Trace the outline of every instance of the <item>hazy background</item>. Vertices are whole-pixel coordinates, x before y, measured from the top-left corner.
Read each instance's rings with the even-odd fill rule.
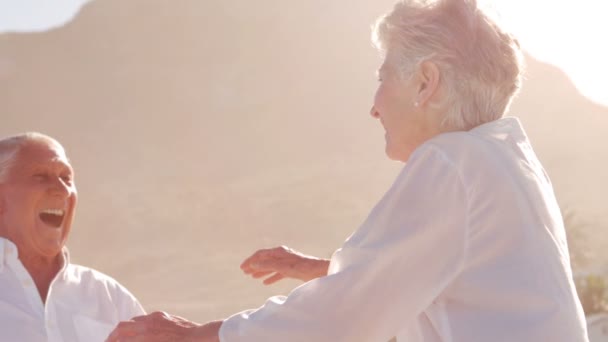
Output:
[[[73,261],[109,273],[129,288],[149,311],[160,309],[201,321],[219,318],[240,310],[260,306],[269,295],[288,292],[297,282],[266,287],[242,275],[237,265],[256,248],[285,244],[312,254],[327,257],[360,224],[403,166],[384,157],[384,130],[368,114],[376,84],[374,72],[381,60],[370,44],[370,23],[390,8],[394,0],[346,2],[313,0],[303,1],[260,0],[255,2],[130,0],[98,0],[87,5],[71,24],[45,33],[9,33],[0,35],[0,136],[34,130],[54,136],[65,145],[76,169],[80,202],[69,246]],[[608,151],[605,137],[608,127],[608,109],[583,98],[561,70],[529,58],[525,84],[510,113],[521,118],[537,152],[552,179],[562,207],[574,212],[587,237],[587,247],[592,256],[588,269],[603,270],[608,259],[604,251],[608,242],[603,231],[608,226],[605,193],[608,188]]]

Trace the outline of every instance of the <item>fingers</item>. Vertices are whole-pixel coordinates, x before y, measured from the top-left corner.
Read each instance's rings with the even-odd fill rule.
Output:
[[[168,314],[164,312],[154,312],[147,315],[133,317],[130,321],[120,322],[110,335],[106,341],[109,342],[134,342],[141,341],[141,335],[154,329],[160,327],[163,323],[168,322],[170,318]]]
[[[249,275],[256,279],[262,278],[274,273],[285,273],[287,264],[285,260],[264,260],[266,261],[261,261],[250,264],[247,268],[243,269],[244,273]]]
[[[251,273],[250,274],[252,277],[256,279],[264,277],[270,274],[274,273],[275,272],[271,270],[269,271],[259,271]]]
[[[132,318],[131,320],[134,321],[138,322],[152,320],[164,319],[168,318],[168,314],[164,312],[158,311],[151,313],[147,315],[137,316]]]
[[[267,249],[260,249],[244,260],[240,267],[245,274],[250,275],[256,279],[263,278],[271,275],[263,281],[266,286],[277,282],[285,278],[293,277],[298,278],[294,271],[294,265],[302,259],[301,255],[295,251],[285,246],[280,246]]]
[[[133,320],[119,323],[115,329],[110,335],[106,341],[109,342],[154,342],[177,341],[190,341],[193,336],[195,336],[200,325],[180,317],[168,314],[164,312],[155,312],[145,316],[134,317]]]
[[[270,285],[275,283],[285,278],[285,276],[279,273],[275,273],[274,275],[264,280],[263,283],[265,285]]]
[[[106,342],[112,342],[127,341],[131,338],[136,336],[141,333],[145,331],[145,325],[140,322],[130,321],[125,321],[119,323],[112,333],[110,334],[106,340]]]
[[[257,263],[269,257],[271,249],[260,249],[247,258],[242,262],[240,266],[244,271],[251,268],[253,264]]]
[[[282,258],[290,254],[297,254],[293,250],[285,246],[280,246],[278,247],[262,249],[258,250],[251,255],[242,262],[241,267],[245,267],[252,263],[268,259],[278,258]]]
[[[275,254],[268,249],[263,249],[257,251],[252,255],[246,259],[239,267],[247,274],[251,274],[258,271],[264,270],[268,270],[268,265],[266,265],[267,261],[277,258],[272,255]]]

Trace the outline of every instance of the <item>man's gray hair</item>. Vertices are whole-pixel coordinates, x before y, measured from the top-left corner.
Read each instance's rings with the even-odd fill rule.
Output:
[[[406,79],[412,76],[421,63],[428,60],[434,62],[441,70],[442,86],[446,97],[438,104],[447,110],[443,123],[446,129],[467,130],[484,123],[498,119],[506,113],[513,97],[521,86],[522,56],[518,42],[514,37],[504,31],[478,7],[476,0],[402,0],[397,3],[391,12],[378,19],[373,28],[372,38],[375,46],[388,58],[390,66],[399,72],[401,78]]]
[[[16,158],[20,150],[26,143],[34,141],[47,142],[52,142],[59,144],[56,140],[49,136],[36,132],[29,132],[7,137],[0,140],[0,183],[4,182],[16,160]]]

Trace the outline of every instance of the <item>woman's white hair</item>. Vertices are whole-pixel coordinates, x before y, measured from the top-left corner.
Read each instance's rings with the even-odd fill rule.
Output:
[[[421,63],[428,60],[434,62],[441,71],[441,85],[446,94],[440,104],[446,111],[443,124],[446,129],[466,130],[501,117],[506,113],[513,97],[521,86],[522,56],[517,40],[511,35],[502,30],[497,24],[478,8],[476,0],[402,0],[397,3],[391,12],[379,18],[373,27],[373,43],[387,58],[390,53],[390,65],[405,79],[411,77]]]
[[[28,132],[4,138],[0,140],[0,183],[4,182],[15,162],[16,162],[17,156],[22,147],[26,145],[26,143],[35,141],[42,142],[51,142],[61,146],[56,140],[49,136],[36,132]]]

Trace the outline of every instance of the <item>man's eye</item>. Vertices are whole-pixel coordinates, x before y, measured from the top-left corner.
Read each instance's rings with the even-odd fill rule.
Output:
[[[36,174],[32,177],[35,179],[39,181],[44,181],[49,179],[47,178],[49,178],[47,174]]]

